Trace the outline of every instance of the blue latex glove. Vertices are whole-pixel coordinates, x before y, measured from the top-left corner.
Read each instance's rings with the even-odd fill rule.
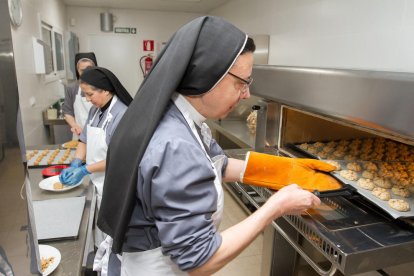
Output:
[[[59,176],[59,180],[62,184],[66,184],[67,180],[68,182],[69,177],[76,168],[72,166],[62,170]]]
[[[69,185],[74,185],[82,181],[83,177],[91,173],[87,170],[86,165],[85,165],[77,168],[75,168],[63,176],[62,179],[60,176],[59,179],[61,180],[62,184]]]
[[[81,166],[82,166],[83,162],[83,160],[79,158],[75,158],[75,160],[74,158],[70,164],[70,167],[77,168]]]

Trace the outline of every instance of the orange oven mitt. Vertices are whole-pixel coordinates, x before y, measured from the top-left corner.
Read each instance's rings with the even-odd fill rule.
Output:
[[[332,190],[341,188],[342,186],[337,180],[325,173],[319,172],[320,171],[327,172],[334,171],[335,167],[325,162],[313,159],[307,159],[282,157],[254,152],[248,152],[246,158],[245,171],[241,178],[243,183],[278,190],[285,186],[295,183],[307,190],[312,191],[316,190],[321,191]]]

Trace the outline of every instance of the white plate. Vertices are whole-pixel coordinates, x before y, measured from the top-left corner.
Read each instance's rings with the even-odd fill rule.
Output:
[[[80,181],[79,183],[70,186],[65,184],[63,189],[54,189],[53,184],[57,182],[60,182],[59,177],[59,175],[57,175],[45,179],[40,182],[39,185],[39,186],[41,189],[55,192],[63,192],[74,188],[82,184],[84,182]]]
[[[46,259],[52,257],[54,257],[53,262],[43,271],[42,275],[45,276],[49,275],[51,273],[56,269],[59,264],[61,260],[61,255],[59,251],[59,250],[54,247],[47,245],[39,245],[39,247],[40,259],[44,258]]]

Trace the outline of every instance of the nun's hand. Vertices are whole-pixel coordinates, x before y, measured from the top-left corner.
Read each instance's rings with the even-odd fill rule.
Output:
[[[62,184],[69,185],[74,185],[82,181],[83,177],[91,173],[87,170],[86,165],[76,168],[73,168],[69,173],[65,174],[62,178],[60,176],[59,179],[61,180]]]

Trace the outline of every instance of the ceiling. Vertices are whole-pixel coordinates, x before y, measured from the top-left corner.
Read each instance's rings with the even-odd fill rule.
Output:
[[[208,13],[212,10],[232,0],[115,0],[63,0],[64,3],[69,6],[93,7],[104,8],[112,8],[135,9],[143,10],[164,11],[184,12],[201,13]]]

